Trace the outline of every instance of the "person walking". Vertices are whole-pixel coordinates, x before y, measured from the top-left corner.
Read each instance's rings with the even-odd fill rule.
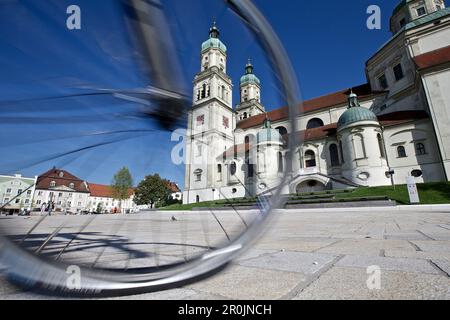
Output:
[[[47,207],[45,201],[41,206],[40,210],[40,214],[43,215],[45,214],[46,208]]]

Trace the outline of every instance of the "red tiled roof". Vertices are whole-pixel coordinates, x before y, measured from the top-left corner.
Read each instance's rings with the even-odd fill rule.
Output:
[[[55,168],[52,169],[44,173],[38,177],[36,185],[36,189],[47,190],[52,188],[52,189],[64,186],[70,188],[77,192],[86,193],[90,193],[86,183],[82,180],[68,172],[67,171]],[[55,187],[51,187],[51,182],[55,182]],[[70,185],[73,184],[73,189]]]
[[[176,193],[181,192],[179,188],[175,183],[168,181],[168,186],[170,190],[174,193]]]
[[[433,67],[450,61],[450,46],[448,46],[443,48],[423,54],[415,57],[414,60],[416,64],[419,69],[423,69]]]
[[[231,147],[226,151],[223,154],[224,157],[228,158],[233,157],[236,155],[240,155],[250,150],[250,144],[248,143],[244,143],[242,144],[236,145]]]
[[[379,94],[386,93],[383,91],[372,91],[369,84],[365,84],[349,89],[341,90],[341,91],[305,101],[299,105],[299,112],[306,113],[334,107],[339,105],[346,104],[351,90],[358,95],[360,100],[365,100]],[[237,124],[237,127],[241,129],[246,129],[261,125],[264,121],[266,117],[265,113],[260,115],[255,116],[242,121]],[[287,119],[288,117],[288,110],[286,106],[266,113],[270,120],[274,122]]]
[[[90,192],[92,197],[113,198],[114,198],[114,195],[112,187],[107,185],[96,184],[92,183],[88,183]],[[130,197],[134,194],[134,189],[130,188],[128,193]]]

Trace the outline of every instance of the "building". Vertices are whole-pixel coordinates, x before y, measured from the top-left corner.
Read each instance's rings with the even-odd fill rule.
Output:
[[[176,183],[168,181],[168,186],[172,193],[171,192],[171,197],[173,200],[177,200],[181,201],[182,199],[183,194],[180,189]]]
[[[133,200],[134,198],[134,191],[131,187],[128,192],[129,198],[121,201],[114,198],[114,194],[113,190],[111,186],[104,185],[91,183],[88,183],[90,193],[89,198],[87,209],[89,212],[106,213],[132,213],[137,211],[137,207]]]
[[[297,119],[298,136],[301,142],[294,151],[293,172],[283,190],[285,194],[378,185],[405,184],[407,176],[413,176],[418,183],[450,180],[450,44],[450,11],[442,0],[403,0],[393,11],[391,22],[392,38],[367,61],[365,68],[368,83],[349,88],[304,102],[299,107],[301,112]],[[282,108],[267,113],[261,99],[262,85],[250,60],[240,81],[240,101],[234,109],[232,102],[232,82],[227,73],[227,48],[221,40],[218,28],[214,25],[210,30],[210,37],[201,46],[201,72],[195,76],[193,106],[188,119],[188,138],[186,144],[186,165],[184,203],[254,196],[271,190],[278,185],[283,175],[287,149],[286,134],[291,132],[286,110]]]
[[[74,213],[79,213],[87,210],[90,193],[88,183],[66,171],[54,167],[50,170],[39,176],[36,183],[34,198],[36,208],[40,208],[44,204],[48,205],[51,201],[53,203],[55,212]]]
[[[31,211],[33,204],[33,198],[37,177],[31,178],[22,177],[20,174],[15,174],[17,175],[11,176],[0,175],[0,211],[3,212],[14,213],[18,213],[24,210]]]

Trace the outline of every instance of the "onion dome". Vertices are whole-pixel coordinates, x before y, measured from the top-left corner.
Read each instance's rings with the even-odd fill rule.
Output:
[[[357,95],[351,92],[348,99],[349,103],[349,107],[347,111],[345,111],[339,119],[337,124],[338,130],[351,124],[354,124],[358,122],[373,121],[378,123],[378,118],[373,112],[366,108],[361,107],[359,103]]]
[[[263,128],[258,132],[257,137],[257,144],[264,143],[283,144],[284,142],[278,130],[271,128],[271,121],[267,118],[265,119]]]
[[[216,25],[216,22],[214,22],[212,27],[210,28],[209,35],[209,39],[202,44],[202,52],[212,48],[221,50],[222,52],[226,54],[227,50],[227,48],[219,38],[220,34],[220,32]]]
[[[240,80],[240,85],[242,86],[248,84],[255,84],[260,85],[260,81],[258,77],[253,73],[254,68],[250,60],[250,58],[247,64],[246,63],[245,71],[245,75],[242,76]]]

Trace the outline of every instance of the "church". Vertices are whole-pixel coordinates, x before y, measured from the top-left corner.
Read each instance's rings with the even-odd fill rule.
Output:
[[[300,103],[296,135],[300,142],[293,151],[294,156],[292,172],[283,188],[283,193],[291,194],[368,186],[380,186],[406,183],[407,177],[413,176],[417,183],[448,181],[450,176],[450,11],[442,0],[403,0],[394,10],[390,20],[391,37],[367,62],[365,68],[367,83]],[[287,138],[291,131],[286,108],[267,111],[261,99],[262,85],[251,62],[247,63],[239,84],[240,102],[234,107],[232,100],[233,82],[227,74],[227,47],[220,39],[219,29],[214,25],[201,49],[201,71],[194,78],[193,106],[189,113],[187,129],[184,203],[191,203],[258,196],[272,191],[278,187],[286,169]]]

